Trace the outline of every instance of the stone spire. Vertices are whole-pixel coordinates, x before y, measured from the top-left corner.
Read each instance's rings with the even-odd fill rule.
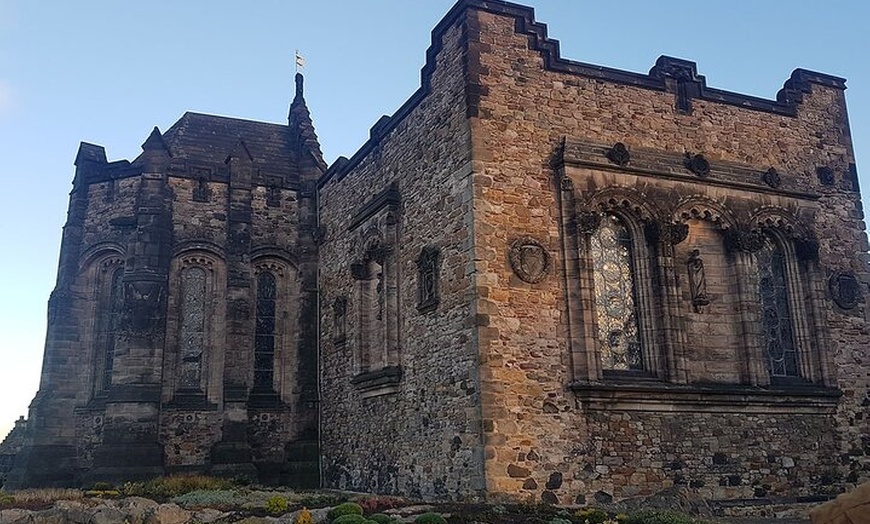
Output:
[[[303,89],[304,79],[303,75],[297,72],[295,76],[296,89],[294,98],[290,106],[288,122],[292,138],[292,144],[298,151],[310,154],[316,164],[325,170],[326,167],[315,130],[304,97]]]

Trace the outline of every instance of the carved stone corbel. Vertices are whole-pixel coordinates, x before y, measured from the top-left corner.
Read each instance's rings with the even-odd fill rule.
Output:
[[[733,252],[739,251],[748,252],[757,252],[764,246],[764,237],[760,230],[748,230],[736,228],[730,228],[725,231],[725,240],[726,248]]]

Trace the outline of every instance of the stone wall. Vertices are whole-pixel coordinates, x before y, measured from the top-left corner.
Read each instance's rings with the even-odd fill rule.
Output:
[[[472,119],[475,253],[487,488],[492,494],[530,494],[539,499],[569,503],[600,490],[602,498],[622,498],[686,483],[713,498],[781,498],[824,493],[865,477],[868,458],[862,446],[869,429],[858,413],[870,385],[860,371],[867,363],[870,340],[863,302],[846,311],[831,301],[825,289],[831,273],[847,270],[867,283],[867,251],[842,88],[825,75],[801,83],[801,73],[788,82],[779,103],[711,94],[689,70],[689,96],[671,77],[662,77],[658,90],[642,76],[595,70],[559,59],[528,11],[486,8],[472,13],[481,31],[469,34],[470,47],[481,54],[469,80],[482,94]],[[607,379],[595,374],[596,354],[589,298],[578,290],[591,288],[574,232],[580,213],[611,211],[637,217],[643,246],[645,223],[688,224],[688,240],[670,247],[647,246],[655,273],[644,277],[654,284],[648,307],[680,314],[653,316],[654,374],[652,383]],[[734,273],[748,270],[742,254],[726,252],[725,225],[704,212],[682,216],[679,206],[694,197],[730,212],[739,227],[767,228],[760,218],[768,208],[787,209],[790,220],[806,229],[804,240],[818,239],[818,258],[794,264],[805,278],[794,290],[805,300],[796,307],[809,325],[805,344],[810,392],[768,387],[757,347],[758,311],[748,299],[751,289],[735,289]],[[524,236],[539,241],[552,258],[551,273],[540,283],[528,284],[512,272],[508,257],[512,242]],[[701,246],[706,257],[711,304],[698,314],[688,299],[685,263],[689,248]],[[616,142],[627,144],[632,160],[624,167],[605,156]],[[702,153],[712,171],[699,176],[682,162]],[[780,185],[766,184],[762,175],[773,167],[781,177]],[[595,161],[569,150],[597,145]],[[608,186],[634,197],[600,197]],[[738,281],[751,282],[749,272]]]
[[[476,312],[471,301],[472,279],[470,140],[465,110],[466,96],[463,48],[466,30],[461,20],[446,26],[433,45],[424,74],[424,86],[388,121],[382,121],[372,130],[373,138],[341,170],[342,160],[327,174],[320,191],[321,226],[327,233],[320,251],[322,396],[321,401],[321,438],[325,487],[433,498],[472,498],[481,496],[484,489],[475,334]],[[386,327],[360,317],[361,302],[370,296],[359,290],[366,280],[355,280],[352,273],[357,266],[363,279],[363,263],[378,254],[365,253],[373,244],[384,248],[379,266],[386,275]],[[427,245],[440,251],[439,303],[419,308],[417,260]],[[361,344],[368,344],[362,323],[367,323],[374,338],[382,328],[386,338],[361,360]],[[346,301],[346,329],[339,329],[336,325],[335,301]]]

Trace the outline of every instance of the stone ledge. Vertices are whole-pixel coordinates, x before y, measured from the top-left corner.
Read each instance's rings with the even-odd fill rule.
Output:
[[[761,387],[721,384],[695,384],[685,385],[645,380],[634,383],[620,382],[590,382],[576,381],[568,384],[568,389],[574,392],[589,410],[614,410],[660,412],[726,412],[749,413],[787,413],[834,414],[842,393],[839,389],[808,384]]]
[[[368,398],[397,392],[402,376],[402,370],[401,366],[388,366],[377,370],[360,373],[352,378],[351,382],[361,393],[362,398]]]

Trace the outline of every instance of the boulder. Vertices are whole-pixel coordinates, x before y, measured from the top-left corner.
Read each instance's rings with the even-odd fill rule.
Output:
[[[842,494],[835,499],[812,509],[809,514],[813,524],[870,524],[870,482],[866,482],[851,492]]]

